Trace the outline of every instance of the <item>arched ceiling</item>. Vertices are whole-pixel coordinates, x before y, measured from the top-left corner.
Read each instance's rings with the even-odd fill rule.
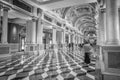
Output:
[[[97,0],[23,0],[26,1],[30,3],[34,3],[33,6],[35,4],[36,6],[36,4],[42,8],[44,9],[51,10],[55,9],[68,7],[76,5],[84,4],[88,3],[97,2]]]
[[[58,14],[59,14],[60,17],[63,18],[69,22],[72,26],[77,28],[81,33],[82,34],[87,31],[87,33],[89,33],[94,32],[92,33],[96,32],[96,27],[95,29],[96,23],[96,18],[95,20],[96,10],[96,4],[98,3],[87,3],[89,4],[77,5],[71,7],[63,8],[62,8],[51,10],[54,12]]]
[[[30,3],[38,7],[41,7],[42,9],[49,10],[56,14],[57,14],[62,18],[66,20],[67,20],[67,22],[71,24],[73,27],[78,29],[81,33],[82,34],[84,35],[84,31],[85,33],[87,30],[88,34],[90,32],[95,32],[97,31],[93,31],[91,30],[96,30],[96,28],[94,28],[96,24],[95,16],[96,14],[96,9],[97,9],[96,7],[97,1],[100,3],[103,3],[101,2],[105,0],[25,0],[23,0]],[[93,28],[95,29],[92,29]]]

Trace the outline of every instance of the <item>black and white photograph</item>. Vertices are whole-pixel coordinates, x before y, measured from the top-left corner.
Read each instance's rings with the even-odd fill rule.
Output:
[[[0,0],[0,80],[120,80],[120,0]]]

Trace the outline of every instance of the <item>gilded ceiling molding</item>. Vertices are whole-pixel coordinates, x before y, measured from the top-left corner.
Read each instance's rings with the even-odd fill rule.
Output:
[[[96,24],[92,22],[84,22],[84,23],[77,25],[78,30],[79,29],[85,27],[90,27],[88,26],[92,27],[91,26],[94,27],[95,27]]]
[[[57,14],[58,14],[62,19],[65,8],[61,8],[57,9],[53,9],[52,11]]]
[[[82,15],[77,18],[76,19],[74,23],[75,28],[77,25],[78,24],[83,21],[88,21],[92,22],[90,21],[95,22],[96,21],[94,17],[95,16],[93,16],[89,14],[86,14]]]
[[[89,32],[90,33],[91,32],[96,32],[96,27],[92,26],[82,26],[82,28],[79,28],[80,32],[80,33],[84,34],[85,32]],[[97,33],[93,33],[95,34]]]
[[[84,22],[84,23],[77,25],[78,29],[80,32],[81,33],[83,34],[85,29],[84,28],[91,28],[92,31],[94,27],[94,30],[96,30],[95,24],[96,26],[96,24],[92,22]],[[89,30],[91,29],[87,29]]]
[[[59,16],[68,21],[68,23],[72,25],[72,26],[77,28],[78,29],[79,29],[82,34],[83,34],[83,31],[80,30],[82,30],[84,30],[84,31],[89,28],[91,28],[89,30],[94,30],[97,28],[93,29],[92,29],[94,26],[95,28],[96,22],[95,16],[96,14],[96,3],[88,3],[90,4],[78,5],[70,7],[62,8],[61,8],[53,10],[53,12],[57,13]],[[92,26],[92,28],[90,27]]]
[[[77,24],[76,27],[76,28],[81,27],[81,26],[86,24],[87,25],[91,26],[95,26],[95,23],[91,21],[82,21],[82,22]]]
[[[43,5],[52,3],[61,1],[63,0],[45,0],[47,1],[41,0],[31,0],[31,1],[40,5]]]
[[[95,9],[92,5],[88,4],[83,5],[75,6],[74,6],[70,8],[69,9],[66,14],[65,18],[70,24],[71,22],[74,27],[74,24],[79,17],[81,17],[81,16],[86,14],[87,15],[93,15],[91,14],[95,13]]]
[[[62,17],[64,20],[67,12],[67,11],[72,7],[66,7],[66,9],[65,7],[62,15]]]

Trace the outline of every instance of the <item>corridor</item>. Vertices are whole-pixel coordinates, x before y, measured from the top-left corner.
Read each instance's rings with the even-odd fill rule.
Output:
[[[95,69],[95,61],[94,58],[88,67],[83,61],[83,59],[79,52],[75,54],[71,53],[66,53],[66,52],[62,50],[58,50],[58,53],[56,53],[52,50],[46,50],[45,53],[41,54],[42,55],[35,53],[19,53],[19,54],[7,57],[0,60],[0,80],[95,80],[95,74],[96,76]]]
[[[120,22],[120,0],[0,0],[0,80],[120,80]]]

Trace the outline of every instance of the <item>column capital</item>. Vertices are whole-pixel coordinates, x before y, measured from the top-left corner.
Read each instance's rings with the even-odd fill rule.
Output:
[[[103,13],[107,12],[106,11],[106,8],[100,8],[100,12]]]
[[[97,0],[98,3],[100,7],[104,7],[105,5],[105,0]]]
[[[4,6],[2,7],[4,11],[9,11],[11,9],[9,8]]]
[[[56,29],[57,31],[57,29],[54,25],[52,29]]]
[[[3,7],[0,3],[0,9],[4,8]]]
[[[32,21],[35,22],[37,21],[37,18],[36,17],[32,17]]]

